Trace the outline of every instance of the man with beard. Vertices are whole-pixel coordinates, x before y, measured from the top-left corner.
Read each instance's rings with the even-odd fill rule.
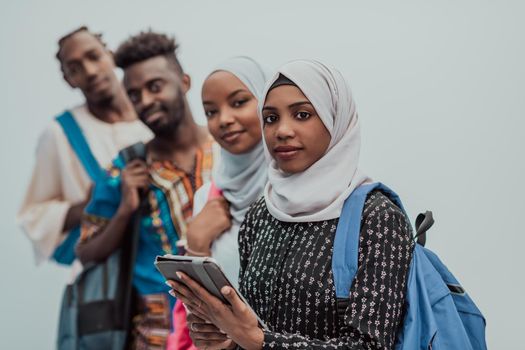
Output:
[[[122,245],[130,220],[143,198],[147,203],[147,210],[141,212],[138,247],[133,279],[133,286],[140,296],[139,316],[133,318],[133,348],[142,349],[165,348],[171,328],[171,311],[175,300],[168,295],[169,288],[153,264],[156,256],[166,254],[182,254],[181,246],[185,239],[188,220],[192,214],[194,193],[204,183],[210,180],[212,167],[219,150],[205,128],[195,123],[185,96],[191,85],[190,77],[184,72],[177,58],[175,40],[164,35],[151,32],[143,32],[129,39],[118,48],[115,57],[118,66],[124,69],[124,85],[139,117],[153,132],[155,136],[145,147],[145,160],[135,159],[128,162],[121,156],[115,159],[108,183],[96,187],[82,223],[82,234],[77,253],[82,262],[101,262]],[[220,197],[208,210],[229,213],[227,203]],[[209,223],[219,233],[230,226],[228,218]]]
[[[59,263],[70,264],[75,260],[74,247],[79,236],[79,226],[82,213],[87,201],[89,190],[92,185],[94,174],[101,173],[101,168],[109,167],[120,149],[142,140],[149,140],[152,134],[137,118],[134,110],[114,71],[116,67],[111,53],[105,46],[99,34],[92,33],[84,26],[59,39],[57,57],[65,80],[72,88],[80,89],[85,98],[85,103],[77,107],[68,110],[54,120],[40,137],[36,154],[36,162],[26,196],[17,216],[19,223],[32,242],[37,264],[52,257]],[[80,264],[75,264],[74,274],[80,270]]]

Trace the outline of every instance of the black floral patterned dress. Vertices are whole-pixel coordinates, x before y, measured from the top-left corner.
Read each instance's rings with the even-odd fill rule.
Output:
[[[390,349],[394,347],[396,331],[402,324],[407,278],[414,245],[409,222],[402,211],[380,192],[375,191],[368,195],[363,212],[359,246],[358,269],[347,300],[336,298],[332,269],[332,251],[338,219],[317,222],[297,223],[280,222],[268,212],[264,199],[259,199],[249,210],[239,232],[240,253],[241,257],[240,290],[254,310],[270,329],[264,333],[264,349]]]

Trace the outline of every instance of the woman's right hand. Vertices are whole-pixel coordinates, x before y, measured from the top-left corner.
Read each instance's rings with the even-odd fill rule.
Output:
[[[195,346],[200,349],[214,350],[217,349],[233,349],[237,345],[223,332],[222,332],[215,326],[211,323],[204,320],[195,315],[195,314],[188,311],[186,318],[190,336]]]
[[[200,213],[194,217],[192,221],[188,224],[187,235],[188,246],[190,250],[209,255],[209,250],[213,241],[219,237],[222,233],[230,228],[232,224],[231,215],[229,209],[229,204],[225,198],[221,196],[219,196],[207,202]]]
[[[143,160],[135,159],[127,164],[121,173],[121,186],[122,198],[119,209],[122,214],[130,215],[138,209],[140,202],[140,190],[147,190],[150,183],[150,174],[147,165]]]

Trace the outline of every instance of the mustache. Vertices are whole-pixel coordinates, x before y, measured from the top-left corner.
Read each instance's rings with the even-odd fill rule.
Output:
[[[141,112],[139,116],[140,116],[141,119],[145,119],[151,115],[158,112],[163,112],[167,113],[168,112],[168,108],[162,104],[161,103],[158,103],[154,104],[149,107]]]

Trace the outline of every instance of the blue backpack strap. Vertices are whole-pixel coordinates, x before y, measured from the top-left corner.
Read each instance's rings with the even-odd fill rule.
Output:
[[[399,198],[394,192],[384,185],[380,183],[373,183],[360,186],[354,190],[344,203],[336,231],[333,247],[332,269],[334,276],[334,281],[337,298],[348,298],[350,294],[350,289],[358,267],[358,254],[361,220],[365,202],[369,193],[375,190],[379,190],[384,193],[398,206],[404,211],[403,207]]]
[[[61,126],[72,148],[86,171],[93,182],[97,181],[104,176],[104,173],[92,152],[87,142],[83,133],[73,115],[69,111],[65,111],[64,113],[56,118],[57,121]]]
[[[72,148],[86,171],[93,182],[96,182],[104,176],[104,172],[93,155],[81,129],[70,111],[66,111],[55,119],[61,126]],[[72,264],[76,257],[75,252],[75,246],[80,236],[80,227],[77,226],[71,230],[65,239],[55,250],[52,257],[56,261],[61,264],[68,265]]]

